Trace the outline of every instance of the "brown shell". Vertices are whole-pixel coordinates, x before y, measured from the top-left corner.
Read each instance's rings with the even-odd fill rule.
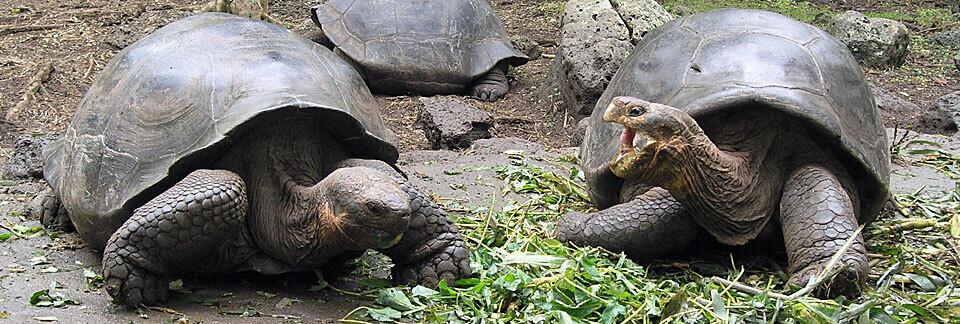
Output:
[[[377,91],[391,93],[409,91],[426,94],[460,91],[478,77],[488,72],[498,63],[505,60],[513,67],[527,63],[528,57],[514,48],[500,20],[486,0],[384,0],[372,1],[350,0],[331,0],[312,9],[314,20],[333,44],[361,66],[371,88]]]
[[[382,121],[373,97],[357,72],[329,50],[273,24],[217,13],[206,13],[189,17],[168,25],[121,51],[112,59],[82,100],[73,120],[63,137],[45,151],[45,177],[62,201],[78,230],[94,246],[102,246],[111,233],[129,216],[138,195],[163,189],[177,180],[171,175],[202,166],[244,131],[247,124],[270,125],[269,119],[287,109],[316,113],[324,119],[326,128],[356,148],[355,155],[395,163],[399,152],[388,140],[391,136]]]
[[[595,106],[581,149],[581,155],[592,197],[602,208],[618,202],[621,184],[607,170],[606,163],[617,153],[622,126],[602,122],[602,113],[615,96],[631,96],[680,108],[698,120],[721,110],[737,109],[741,103],[761,103],[807,122],[832,141],[822,144],[835,147],[857,181],[862,199],[861,223],[867,223],[875,217],[889,196],[890,159],[886,137],[872,93],[859,66],[845,45],[820,29],[778,14],[759,10],[723,9],[677,19],[647,34],[621,67]]]

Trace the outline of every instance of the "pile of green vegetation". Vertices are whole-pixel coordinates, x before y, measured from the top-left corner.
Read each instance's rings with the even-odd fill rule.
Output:
[[[897,196],[897,210],[904,215],[887,214],[862,231],[868,238],[871,269],[867,291],[858,299],[819,299],[811,296],[808,289],[785,287],[787,275],[777,266],[737,265],[731,255],[729,263],[696,262],[638,265],[623,255],[592,247],[579,247],[555,241],[552,234],[556,220],[565,212],[588,210],[589,205],[576,168],[563,176],[529,165],[522,156],[514,156],[513,164],[494,168],[508,190],[525,195],[529,200],[509,204],[501,210],[478,209],[461,214],[457,219],[471,246],[474,277],[440,285],[439,289],[396,287],[369,290],[361,293],[375,301],[375,305],[358,308],[341,320],[348,322],[387,321],[453,323],[509,323],[513,322],[556,323],[598,322],[602,323],[707,322],[828,323],[856,322],[864,323],[945,322],[960,319],[960,292],[955,289],[953,280],[960,277],[957,240],[960,235],[960,189],[940,198],[928,198],[919,192]],[[932,164],[955,171],[960,157],[933,151],[911,151],[922,158],[914,163]]]

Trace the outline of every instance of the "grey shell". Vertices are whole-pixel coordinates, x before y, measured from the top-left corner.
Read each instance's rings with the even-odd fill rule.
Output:
[[[757,10],[723,9],[677,19],[647,34],[621,67],[595,106],[581,149],[581,155],[592,197],[602,208],[617,203],[621,185],[605,165],[617,153],[622,126],[603,122],[601,116],[613,97],[626,95],[681,108],[698,120],[716,111],[736,108],[743,103],[762,103],[809,123],[832,142],[822,144],[834,147],[856,181],[862,198],[861,223],[871,221],[888,197],[890,161],[886,137],[872,93],[856,61],[844,45],[828,34],[812,26],[778,14]]]
[[[361,66],[372,90],[385,93],[414,92],[425,95],[437,93],[453,93],[461,91],[475,79],[491,70],[498,62],[506,60],[509,65],[516,66],[526,63],[529,58],[513,47],[499,18],[486,0],[332,0],[312,9],[314,20],[333,44]]]
[[[357,72],[326,48],[272,24],[219,13],[206,13],[189,17],[167,25],[120,52],[113,58],[83,98],[72,122],[62,138],[45,150],[45,177],[68,211],[77,229],[94,248],[101,248],[114,230],[128,218],[133,209],[167,188],[191,171],[210,163],[249,127],[271,127],[271,119],[286,111],[312,114],[325,123],[317,126],[343,139],[357,157],[379,159],[394,164],[399,152],[388,140],[392,136],[384,125],[373,97]]]

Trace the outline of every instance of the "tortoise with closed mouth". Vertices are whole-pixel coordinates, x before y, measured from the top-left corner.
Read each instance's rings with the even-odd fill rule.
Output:
[[[789,263],[790,283],[802,286],[825,269],[831,258],[848,242],[852,242],[836,264],[841,273],[818,289],[821,295],[858,294],[869,272],[864,242],[857,228],[874,220],[889,197],[890,157],[875,101],[856,61],[843,44],[819,29],[778,14],[756,10],[726,9],[685,17],[664,25],[644,37],[613,79],[591,114],[580,154],[592,198],[602,210],[594,213],[570,213],[558,222],[559,239],[580,244],[598,245],[646,260],[660,258],[684,250],[704,233],[719,243],[736,246],[750,242],[783,239]]]
[[[116,54],[85,96],[63,138],[45,150],[45,177],[53,189],[41,211],[46,224],[66,213],[88,245],[103,252],[103,276],[107,290],[114,299],[130,306],[159,303],[166,298],[169,278],[186,273],[219,273],[251,270],[263,273],[314,270],[327,263],[374,248],[392,258],[394,281],[435,286],[439,280],[453,280],[470,275],[469,254],[457,229],[429,198],[409,185],[395,166],[399,154],[380,116],[374,99],[353,67],[325,48],[275,25],[219,13],[205,13],[173,22]]]
[[[494,101],[505,95],[509,89],[507,74],[509,67],[525,64],[529,58],[514,47],[501,22],[487,0],[395,0],[375,1],[353,0],[332,0],[311,9],[313,20],[321,29],[330,46],[352,60],[364,76],[372,90],[379,93],[428,95],[466,93],[481,100]]]

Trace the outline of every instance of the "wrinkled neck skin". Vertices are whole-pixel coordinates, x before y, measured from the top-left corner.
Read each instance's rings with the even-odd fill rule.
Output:
[[[741,245],[757,236],[757,229],[761,229],[773,214],[778,203],[772,192],[776,177],[765,176],[766,172],[760,168],[769,148],[769,138],[765,136],[747,136],[753,145],[743,145],[755,150],[746,152],[730,152],[722,150],[711,141],[696,122],[687,123],[686,129],[661,148],[659,166],[650,169],[655,171],[645,175],[648,183],[663,186],[690,211],[695,220],[723,244]]]
[[[309,125],[293,126],[275,127],[246,138],[235,146],[236,150],[222,160],[232,164],[225,166],[241,175],[247,186],[249,206],[247,225],[249,240],[266,254],[295,267],[311,268],[321,264],[349,248],[340,244],[332,248],[328,246],[333,242],[348,242],[341,238],[331,237],[340,235],[341,231],[323,228],[339,224],[329,221],[337,211],[332,207],[327,198],[328,194],[321,180],[332,171],[331,166],[345,158],[343,151],[335,140],[318,135]]]

